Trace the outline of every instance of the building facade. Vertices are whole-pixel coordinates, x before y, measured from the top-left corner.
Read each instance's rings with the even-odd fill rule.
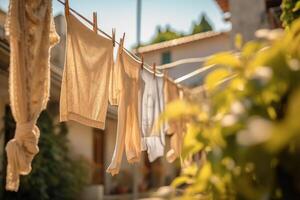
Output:
[[[204,58],[218,52],[230,50],[230,36],[229,32],[216,32],[210,31],[183,37],[176,39],[155,44],[144,46],[139,48],[135,50],[138,54],[143,55],[145,62],[149,64],[155,63],[158,65],[163,65],[172,62],[178,61],[183,59],[192,58]],[[176,79],[193,71],[202,67],[203,63],[201,62],[199,63],[190,63],[182,64],[167,70],[170,77]],[[181,83],[186,86],[191,87],[197,86],[202,84],[206,73],[204,73],[200,76],[196,76],[187,80]]]

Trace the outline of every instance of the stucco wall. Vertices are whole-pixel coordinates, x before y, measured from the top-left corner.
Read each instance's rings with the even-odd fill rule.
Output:
[[[106,170],[111,162],[115,146],[117,130],[117,119],[106,118],[106,128],[104,133],[105,135],[105,161],[104,166],[105,164],[105,170]],[[109,174],[105,172],[105,185],[104,190],[105,188],[105,193],[109,193],[109,191],[111,191],[118,181],[123,175],[127,173],[131,176],[132,176],[128,181],[128,184],[131,188],[132,184],[131,179],[133,177],[133,173],[135,173],[133,165],[129,164],[127,161],[125,150],[124,151],[121,166],[119,175],[113,177]]]
[[[265,1],[259,0],[229,0],[230,6],[231,18],[232,26],[232,30],[231,34],[232,42],[233,43],[235,35],[240,32],[243,36],[243,39],[246,41],[250,40],[254,38],[254,34],[257,29],[266,28],[268,28],[268,21],[267,17]]]
[[[6,15],[4,11],[0,10],[0,25],[4,25],[5,23]]]
[[[68,133],[68,138],[70,142],[70,148],[71,152],[77,155],[83,156],[84,158],[89,160],[92,161],[93,159],[93,133],[93,129],[89,127],[80,124],[72,121],[68,121],[67,124],[69,132]]]
[[[161,55],[163,52],[170,51],[171,53],[171,60],[172,62],[183,59],[188,58],[196,58],[209,56],[214,53],[222,51],[229,50],[231,46],[230,43],[230,37],[228,33],[224,33],[219,35],[190,43],[169,48],[150,52],[143,54],[145,61],[149,64],[155,63],[161,65]],[[169,70],[169,75],[175,79],[195,70],[201,67],[201,64],[197,63],[188,64],[180,65]],[[195,77],[183,82],[183,83],[189,86],[192,86],[201,84],[202,76],[197,76]]]

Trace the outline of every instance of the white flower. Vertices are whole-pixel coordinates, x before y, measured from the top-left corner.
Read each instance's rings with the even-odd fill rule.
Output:
[[[273,72],[271,68],[270,67],[262,66],[260,67],[258,67],[255,71],[255,72],[253,76],[254,78],[259,80],[264,84],[265,84],[272,78],[273,74]]]
[[[292,59],[288,61],[289,67],[292,71],[299,71],[300,69],[300,65],[299,60],[295,59]]]
[[[276,29],[272,30],[268,29],[260,29],[255,32],[255,36],[260,39],[264,39],[271,40],[269,41],[275,40],[283,36],[283,32],[284,34],[283,29]]]
[[[223,127],[228,127],[234,125],[237,121],[237,117],[235,115],[229,114],[227,115],[225,115],[222,120],[221,123]]]
[[[253,118],[251,118],[248,122],[248,126],[246,130],[243,130],[238,133],[237,138],[237,142],[241,145],[247,146],[256,145],[262,143],[266,141],[270,138],[272,129],[272,123],[269,121],[261,118],[255,117]]]
[[[260,29],[255,32],[255,36],[258,38],[267,38],[269,33],[270,33],[270,30],[268,29]]]
[[[282,37],[284,32],[283,33],[283,29],[274,29],[270,31],[267,37],[268,40],[274,40],[278,39]]]
[[[242,103],[238,101],[235,101],[231,106],[231,112],[234,114],[239,115],[244,113],[245,111],[245,109]]]

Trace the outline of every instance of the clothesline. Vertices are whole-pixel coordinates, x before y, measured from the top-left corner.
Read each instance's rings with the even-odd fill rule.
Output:
[[[209,66],[205,66],[197,69],[193,71],[192,72],[178,78],[173,81],[178,84],[179,83],[190,78],[202,73],[212,68],[218,66],[216,65],[207,65]]]
[[[228,81],[229,81],[238,76],[238,74],[236,73],[234,74],[232,74],[217,82],[215,86],[219,86],[227,82]],[[200,85],[202,86],[198,86],[190,90],[192,92],[190,93],[198,94],[198,93],[207,91],[207,87],[204,86],[206,85]]]
[[[208,57],[194,58],[190,58],[178,60],[174,62],[163,65],[157,66],[157,69],[168,69],[179,66],[180,65],[191,63],[195,63],[199,62],[200,63],[205,61],[212,57],[210,56],[206,56]],[[195,70],[189,73],[177,78],[177,79],[173,81],[178,84],[179,83],[183,81],[188,79],[205,72],[209,69],[217,65],[209,65],[207,66],[201,66]],[[234,55],[239,56],[240,56],[240,53],[238,52],[234,53],[233,51]]]
[[[178,78],[174,80],[166,74],[168,73],[163,73],[158,70],[163,70],[167,69],[172,68],[179,65],[189,63],[202,62],[208,59],[211,56],[206,56],[208,57],[196,58],[190,58],[184,59],[170,63],[163,65],[157,66],[155,71],[155,75],[160,77],[164,76],[166,78],[170,81],[176,84],[179,88],[181,88],[190,89],[180,84],[180,82],[181,82],[190,78],[196,75],[200,74],[213,67],[214,66],[207,66],[203,67],[183,76]],[[104,31],[100,29],[100,28],[88,19],[74,9],[69,6],[69,10],[70,10],[85,21],[90,25],[95,27],[96,26],[97,30],[105,36],[113,40],[114,38]],[[140,58],[129,50],[123,46],[123,49],[131,56],[138,61],[142,63],[141,58]],[[144,66],[142,67],[145,69],[149,72],[153,74],[154,72],[151,66],[143,61]],[[56,0],[60,3],[66,7],[66,3],[61,0]],[[119,42],[115,40],[114,42],[120,46]]]
[[[167,77],[166,73],[162,73],[161,71],[155,69],[155,75],[160,77],[164,76],[170,81],[174,83],[179,87],[182,88],[186,88],[180,84],[176,84],[174,80],[168,76]],[[81,14],[74,9],[69,6],[69,10],[70,10],[85,21],[90,25],[93,26],[95,26],[93,22],[92,22]],[[134,54],[129,50],[123,46],[123,49],[133,57],[133,58],[142,63],[141,59],[137,56]],[[107,37],[113,40],[113,37],[111,36],[107,33],[99,28],[97,24],[96,27],[98,31]],[[145,65],[142,67],[148,71],[153,74],[154,72],[151,68],[152,68],[150,65],[144,62],[143,64]],[[66,3],[61,0],[56,0],[60,3],[65,6],[66,6]],[[120,44],[119,42],[115,40],[114,42],[120,46]]]
[[[209,58],[210,56],[206,57],[194,58],[187,58],[179,60],[166,64],[158,66],[157,65],[157,69],[162,69],[160,70],[176,67],[179,65],[191,63],[199,63],[203,62]]]

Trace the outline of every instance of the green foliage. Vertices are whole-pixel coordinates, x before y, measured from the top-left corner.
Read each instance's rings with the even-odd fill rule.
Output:
[[[188,121],[187,130],[185,135],[182,159],[186,160],[202,152],[205,158],[199,166],[196,162],[192,162],[189,167],[182,170],[181,176],[174,180],[173,187],[185,186],[185,193],[182,199],[197,199],[200,195],[205,199],[297,199],[300,195],[300,158],[300,125],[299,121],[300,115],[300,20],[293,23],[288,30],[281,34],[270,32],[272,40],[251,41],[243,45],[239,42],[241,51],[239,54],[228,52],[217,54],[207,61],[206,65],[215,64],[219,66],[217,70],[213,71],[206,77],[205,84],[207,91],[207,97],[199,100],[199,96],[195,96],[193,101],[180,101],[174,102],[167,106],[165,117],[169,119],[183,118]],[[220,84],[220,80],[232,75],[236,75],[227,81]]]
[[[192,28],[192,32],[188,34],[181,33],[174,30],[168,24],[164,29],[160,26],[157,26],[156,31],[156,33],[153,39],[147,44],[140,44],[139,48],[140,47],[152,44],[158,43],[175,39],[182,37],[199,33],[213,30],[213,28],[210,23],[206,16],[206,15],[203,14],[200,19],[200,22],[196,23],[194,23]],[[133,48],[137,48],[137,45],[136,47]]]
[[[39,144],[40,151],[33,161],[32,168],[33,166],[32,172],[27,176],[22,176],[19,191],[16,195],[23,199],[38,200],[59,200],[63,199],[66,200],[77,199],[79,194],[84,186],[87,184],[87,167],[83,159],[74,159],[70,157],[70,153],[68,148],[67,129],[66,125],[63,122],[57,125],[53,125],[53,121],[46,111],[40,115],[38,122],[38,126],[40,129],[41,134]],[[6,194],[4,199],[10,199],[10,195]]]
[[[192,32],[192,34],[202,33],[203,32],[212,31],[213,29],[211,25],[207,19],[206,15],[203,14],[201,17],[201,19],[199,23],[198,24],[194,24]]]
[[[300,17],[300,1],[298,0],[283,0],[283,2],[281,6],[282,10],[281,20],[283,21],[283,26],[285,27],[289,27],[294,20]]]
[[[183,35],[172,30],[170,26],[168,24],[163,32],[160,26],[157,27],[157,32],[155,37],[151,40],[150,44],[158,43],[174,39],[178,38],[183,36]]]

